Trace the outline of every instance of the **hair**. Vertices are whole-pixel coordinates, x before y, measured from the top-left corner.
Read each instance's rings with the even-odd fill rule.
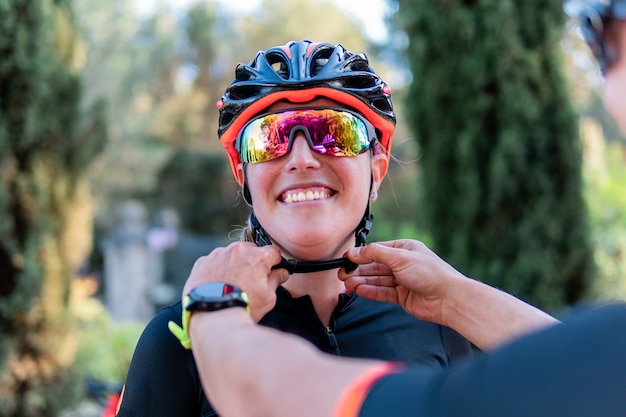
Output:
[[[238,230],[239,236],[239,240],[242,242],[255,242],[254,235],[254,233],[251,225],[250,224],[250,220],[248,219],[245,224],[242,228]]]

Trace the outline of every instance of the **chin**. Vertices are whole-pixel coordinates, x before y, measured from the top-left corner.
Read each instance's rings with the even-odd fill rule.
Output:
[[[346,250],[354,245],[354,238],[351,233],[350,237],[343,242],[332,245],[328,244],[331,242],[338,242],[339,239],[332,239],[327,236],[329,235],[311,236],[305,240],[298,240],[296,241],[290,240],[282,248],[295,259],[303,261],[314,261],[335,259],[341,257]]]

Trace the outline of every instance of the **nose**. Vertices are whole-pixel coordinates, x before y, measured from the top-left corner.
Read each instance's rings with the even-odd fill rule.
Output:
[[[291,149],[287,156],[287,160],[286,169],[291,170],[313,169],[318,168],[321,166],[315,152],[310,147],[304,132],[299,132],[293,137],[293,141],[291,145]]]

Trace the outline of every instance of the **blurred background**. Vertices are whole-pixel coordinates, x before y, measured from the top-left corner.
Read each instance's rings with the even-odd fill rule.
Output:
[[[352,52],[366,52],[378,74],[391,86],[398,119],[390,171],[373,209],[376,218],[369,241],[403,238],[421,239],[464,273],[504,289],[556,315],[588,303],[626,298],[626,140],[601,108],[602,78],[573,24],[566,19],[560,1],[528,0],[252,0],[242,1],[210,0],[0,0],[0,416],[102,416],[109,398],[121,388],[135,344],[144,325],[161,307],[176,300],[195,258],[234,240],[249,214],[217,138],[217,102],[234,76],[235,64],[252,60],[257,51],[301,39],[339,43]]]

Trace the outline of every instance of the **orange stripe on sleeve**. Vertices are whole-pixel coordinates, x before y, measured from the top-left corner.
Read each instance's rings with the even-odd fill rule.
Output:
[[[353,381],[341,394],[336,405],[333,417],[358,417],[362,405],[371,388],[377,380],[386,375],[396,372],[400,369],[400,365],[390,362],[385,362],[368,369]]]

